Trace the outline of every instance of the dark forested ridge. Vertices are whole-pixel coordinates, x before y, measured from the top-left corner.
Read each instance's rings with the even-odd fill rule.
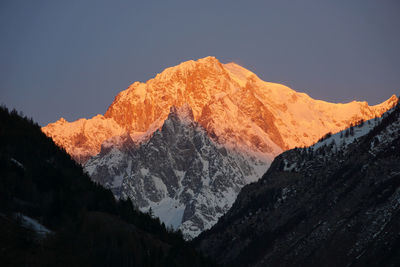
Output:
[[[92,182],[79,165],[42,133],[40,127],[30,119],[25,118],[14,111],[1,106],[0,111],[0,266],[214,266],[194,251],[189,243],[183,241],[181,234],[168,229],[157,219],[136,210],[130,201],[116,201],[110,191]],[[26,224],[23,218],[34,219],[49,230],[51,234],[42,234]]]
[[[400,107],[398,103],[395,108],[376,120],[378,124],[350,143],[344,139],[335,139],[327,135],[324,145],[314,148],[298,148],[283,153],[276,157],[266,174],[257,182],[244,187],[229,212],[223,216],[215,226],[204,232],[194,241],[198,249],[226,266],[377,266],[400,266]],[[368,127],[373,122],[366,122],[349,131],[348,137]]]

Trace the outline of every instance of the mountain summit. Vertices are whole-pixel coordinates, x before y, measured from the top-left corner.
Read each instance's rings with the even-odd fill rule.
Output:
[[[397,102],[396,95],[376,106],[369,106],[367,102],[354,102],[343,104],[336,104],[313,99],[306,94],[297,92],[283,85],[263,81],[250,71],[234,63],[223,64],[214,57],[208,57],[195,61],[191,60],[165,70],[145,83],[136,82],[117,95],[105,114],[72,122],[62,119],[41,129],[78,162],[82,164],[94,180],[112,190],[116,197],[129,198],[142,210],[151,209],[165,223],[181,229],[186,238],[190,238],[211,227],[232,205],[239,191],[244,185],[258,180],[265,172],[275,156],[290,148],[309,146],[329,132],[338,132],[360,121],[380,116]]]
[[[117,95],[105,114],[96,116],[90,119],[81,119],[70,123],[62,119],[43,127],[43,131],[62,147],[76,160],[81,163],[100,152],[101,144],[107,139],[128,132],[138,136],[150,130],[154,131],[159,128],[167,117],[171,106],[179,107],[186,104],[192,108],[195,121],[199,122],[213,139],[230,147],[255,154],[269,162],[282,151],[290,148],[311,145],[328,132],[337,132],[359,121],[379,116],[394,105],[397,99],[395,95],[377,106],[369,106],[367,102],[354,102],[343,104],[335,104],[313,99],[306,94],[297,92],[283,85],[263,81],[250,71],[234,63],[223,64],[214,57],[206,57],[196,61],[190,60],[173,67],[168,68],[145,83],[136,82]]]

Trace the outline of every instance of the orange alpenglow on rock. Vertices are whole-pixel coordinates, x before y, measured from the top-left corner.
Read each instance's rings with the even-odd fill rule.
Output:
[[[63,118],[42,128],[43,132],[54,140],[56,144],[62,147],[78,162],[84,164],[90,157],[99,153],[102,143],[108,139],[128,133],[134,141],[139,143],[147,139],[156,130],[160,128],[167,117],[172,106],[179,107],[187,104],[192,109],[194,118],[207,132],[213,141],[229,149],[257,158],[266,164],[260,173],[264,171],[275,156],[287,149],[311,145],[328,132],[338,132],[361,120],[366,120],[380,116],[398,101],[395,95],[379,105],[369,106],[367,102],[333,103],[313,99],[306,94],[297,92],[281,84],[265,82],[252,72],[234,63],[223,64],[214,57],[206,57],[196,61],[190,60],[173,67],[168,68],[145,83],[136,82],[117,95],[105,114],[96,116],[90,119],[81,119],[69,123]]]

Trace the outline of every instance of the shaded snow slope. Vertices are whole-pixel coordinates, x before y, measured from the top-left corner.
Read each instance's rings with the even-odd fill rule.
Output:
[[[85,165],[85,169],[93,179],[111,189],[117,197],[130,198],[142,211],[147,211],[151,208],[155,216],[159,217],[166,225],[181,229],[187,240],[197,235],[202,231],[209,228],[230,208],[241,188],[245,185],[256,180],[260,174],[257,167],[264,167],[264,163],[256,158],[229,150],[211,140],[204,129],[198,123],[194,121],[192,112],[188,104],[181,107],[171,107],[170,113],[161,128],[154,133],[148,140],[139,144],[135,144],[128,134],[123,140],[118,140],[119,145],[103,147],[99,155],[91,158]]]

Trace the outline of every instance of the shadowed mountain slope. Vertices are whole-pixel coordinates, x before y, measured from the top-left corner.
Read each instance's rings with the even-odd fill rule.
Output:
[[[335,135],[328,136],[320,142],[308,148],[299,148],[287,151],[276,157],[266,174],[257,182],[244,187],[232,207],[211,230],[202,233],[195,241],[197,248],[226,266],[398,266],[400,259],[400,109],[398,104],[381,118],[365,122]]]
[[[130,200],[115,201],[112,192],[91,181],[78,164],[49,138],[44,135],[39,126],[28,119],[22,117],[15,111],[10,112],[2,106],[0,112],[0,261],[2,266],[207,266],[211,264],[195,252],[188,243],[184,242],[180,233],[166,228],[159,220],[134,209]]]

